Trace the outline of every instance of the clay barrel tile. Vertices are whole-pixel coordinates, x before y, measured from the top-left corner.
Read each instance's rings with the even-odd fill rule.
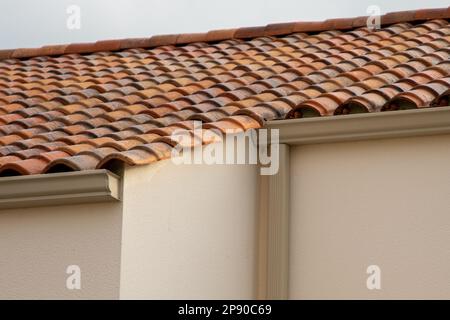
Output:
[[[225,29],[215,30],[209,31],[206,35],[206,41],[210,42],[221,41],[235,38],[235,33],[239,29],[235,28],[233,29]]]
[[[158,35],[152,36],[149,40],[149,47],[155,47],[162,46],[175,45],[178,37],[180,36],[177,34],[169,34],[167,35]]]

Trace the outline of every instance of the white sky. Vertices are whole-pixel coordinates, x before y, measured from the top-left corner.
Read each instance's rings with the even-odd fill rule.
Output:
[[[132,37],[146,37],[156,34],[196,32],[204,32],[214,29],[264,25],[277,22],[320,20],[334,18],[367,15],[367,8],[371,5],[378,5],[383,13],[410,9],[446,7],[450,5],[450,0],[300,0],[1,0],[0,21],[0,48],[36,47],[42,45],[91,41]],[[78,5],[81,10],[81,30],[70,30],[65,26],[69,15],[65,12],[70,5]]]

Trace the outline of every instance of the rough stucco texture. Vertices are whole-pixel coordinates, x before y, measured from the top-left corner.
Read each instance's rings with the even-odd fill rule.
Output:
[[[256,248],[258,167],[249,165],[175,165],[169,159],[152,165],[126,169],[123,189],[123,202],[9,210],[0,210],[0,298],[15,299],[117,299],[212,298],[254,298],[256,294]],[[81,290],[67,290],[66,285],[66,268],[70,265],[78,265],[81,269]]]
[[[120,203],[107,203],[49,207],[8,210],[0,210],[0,299],[114,299],[119,297],[121,216],[122,207]],[[71,275],[66,272],[68,265],[79,265],[81,272],[81,290],[68,290],[66,286],[66,279]]]
[[[291,223],[290,297],[295,299],[330,298],[374,298],[448,299],[450,295],[450,173],[448,166],[450,159],[450,135],[427,137],[301,146],[292,148],[291,161],[291,182],[292,186],[291,207],[292,212]],[[378,265],[381,269],[381,290],[368,290],[366,284],[368,265]]]
[[[175,165],[169,159],[149,166],[129,168],[125,172],[121,282],[121,299],[137,298],[178,299],[250,299],[255,297],[257,191],[257,167],[247,165]]]

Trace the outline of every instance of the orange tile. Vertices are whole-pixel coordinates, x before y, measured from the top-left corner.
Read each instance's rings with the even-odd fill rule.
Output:
[[[450,104],[450,53],[448,49],[450,42],[450,10],[446,8],[409,11],[386,14],[381,17],[382,29],[370,31],[366,26],[367,17],[343,18],[312,22],[274,23],[266,26],[216,30],[205,33],[165,35],[134,39],[124,39],[0,51],[0,175],[29,174],[108,167],[117,161],[131,165],[146,164],[170,157],[170,152],[175,143],[169,135],[178,129],[193,131],[195,121],[202,121],[203,127],[225,132],[229,130],[242,131],[261,127],[269,120],[304,117],[335,116],[356,113],[443,106]],[[198,137],[195,143],[210,143]]]

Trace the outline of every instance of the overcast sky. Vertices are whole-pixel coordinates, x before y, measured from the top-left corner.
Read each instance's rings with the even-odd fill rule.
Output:
[[[214,29],[261,25],[278,22],[314,20],[323,20],[328,18],[349,17],[367,15],[367,8],[372,5],[378,5],[382,13],[403,10],[423,8],[446,7],[450,4],[450,0],[1,0],[0,19],[0,48],[36,47],[42,45],[92,41],[132,37],[147,37],[155,34],[197,32],[204,32]],[[68,17],[67,8],[76,4],[80,9],[81,29],[68,29],[67,24]]]

